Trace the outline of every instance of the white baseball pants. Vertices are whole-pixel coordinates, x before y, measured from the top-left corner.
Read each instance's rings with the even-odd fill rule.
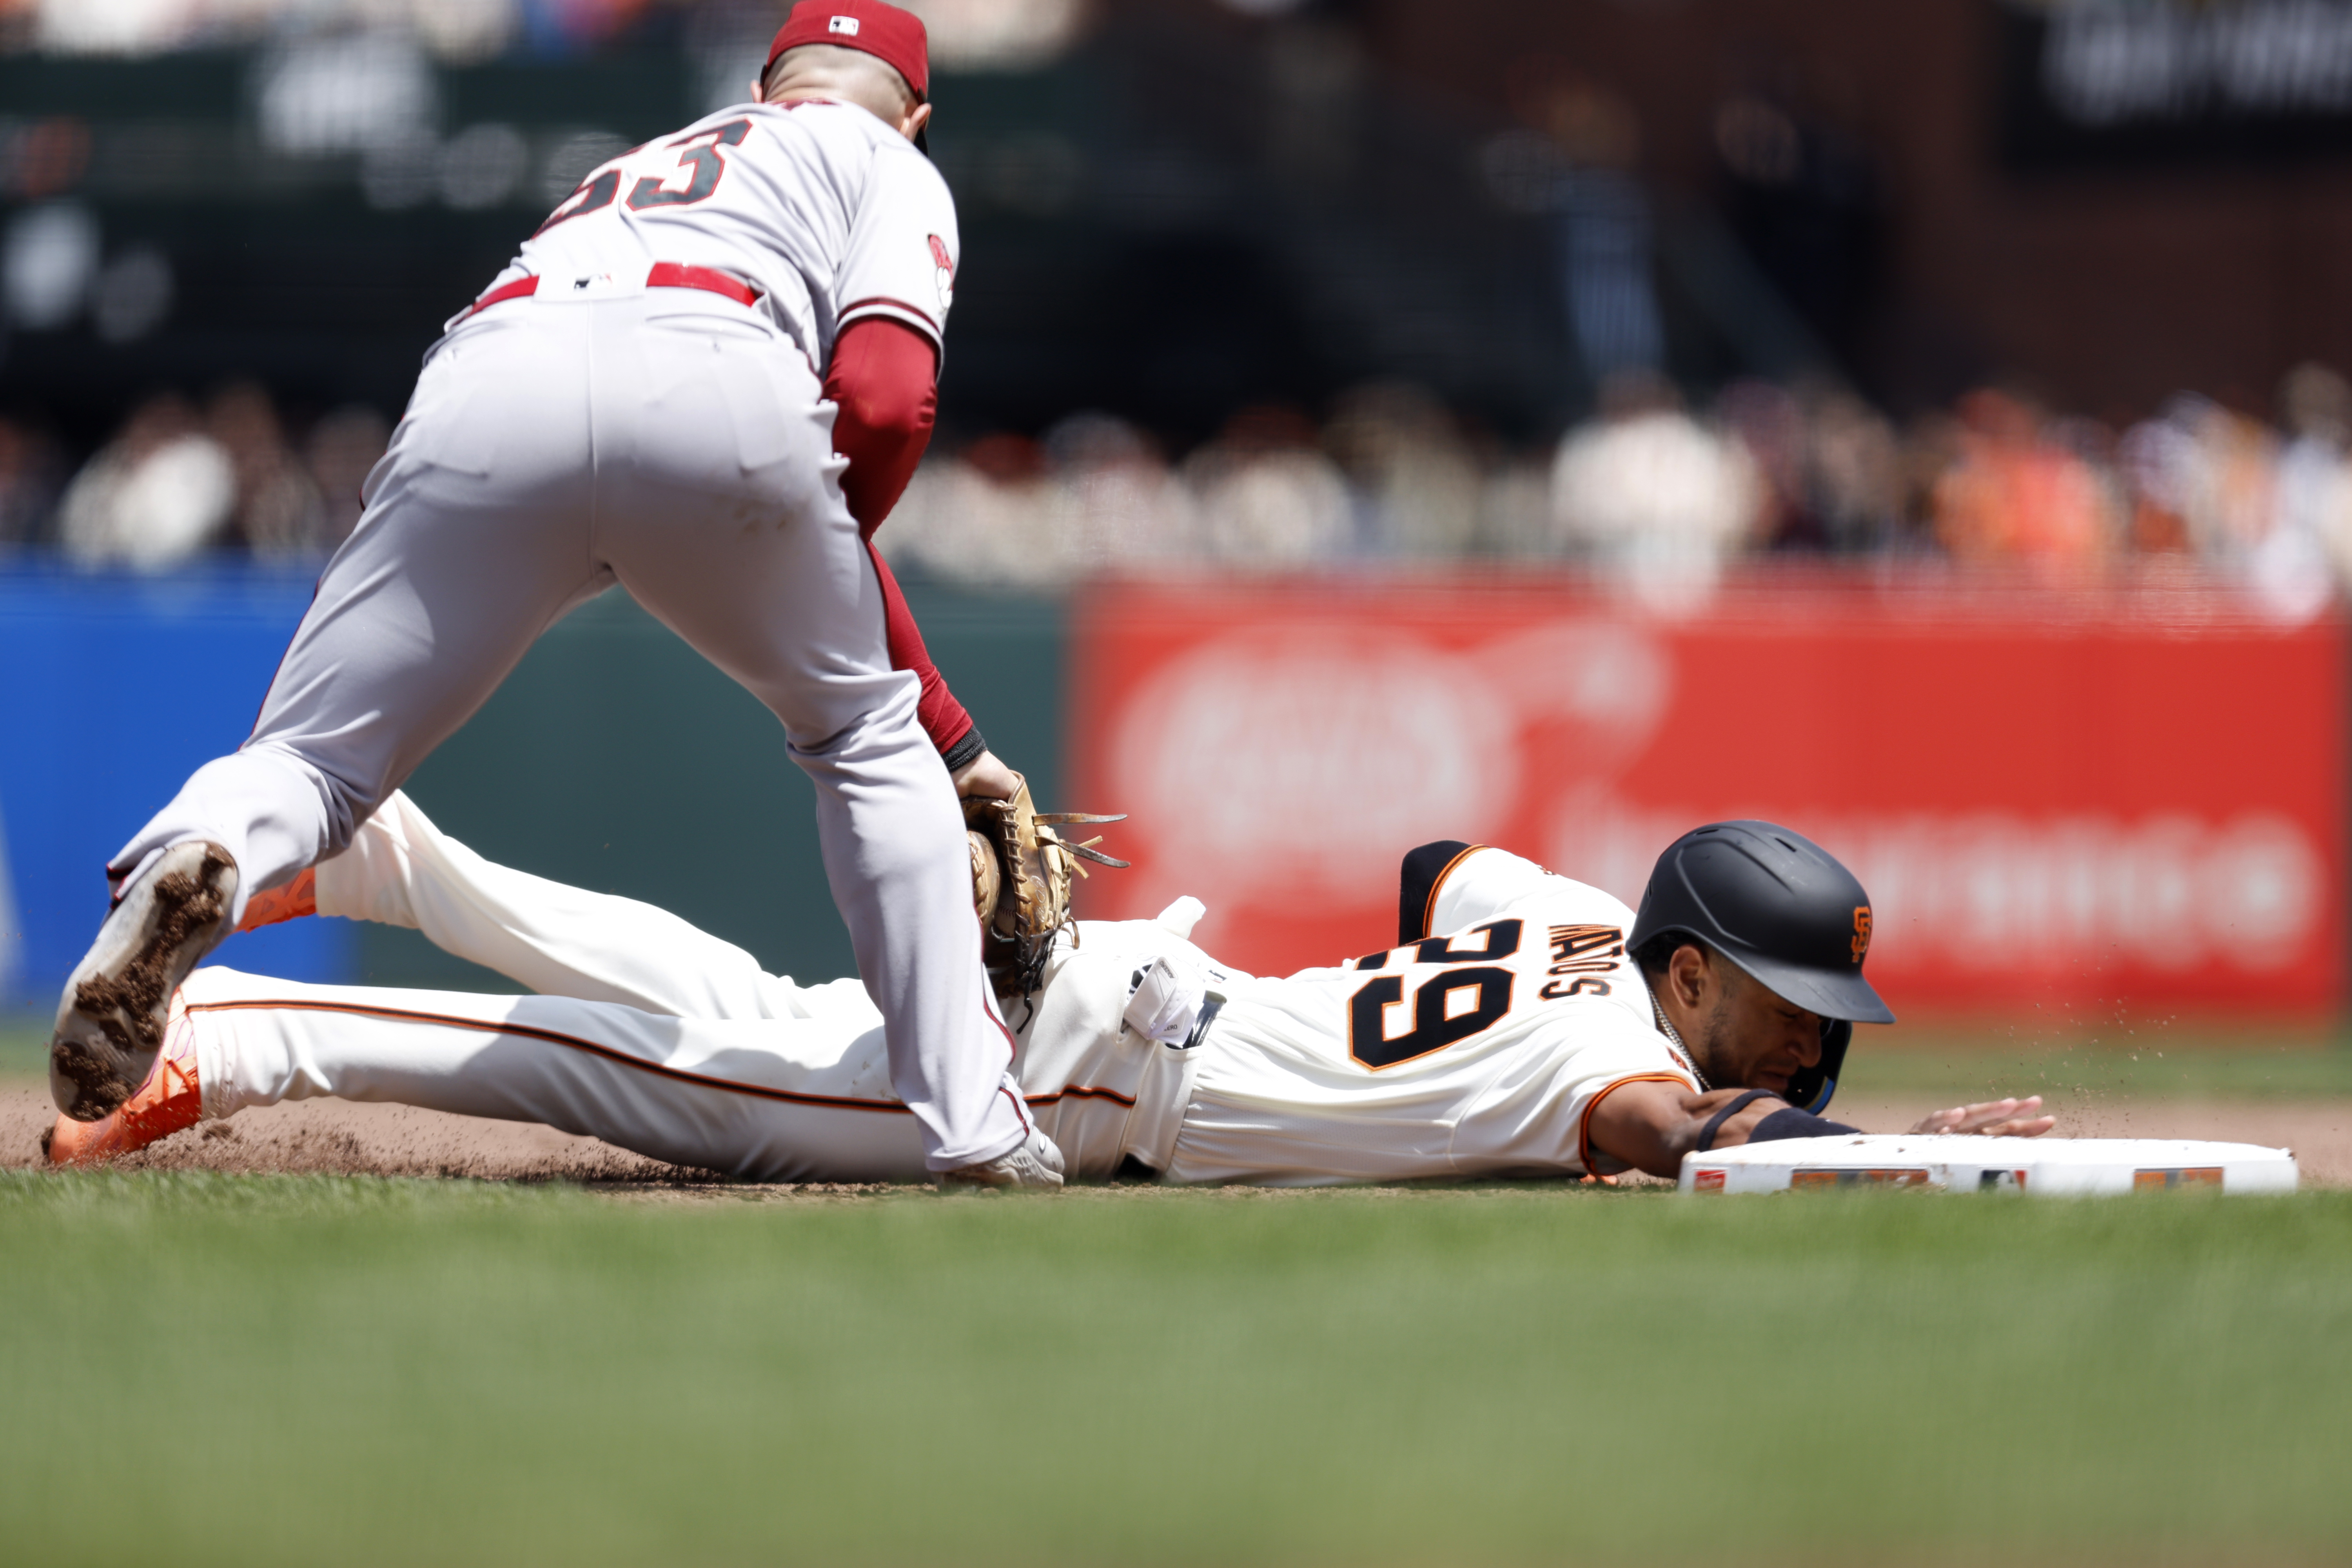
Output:
[[[751,954],[651,904],[575,889],[491,862],[441,832],[398,791],[316,872],[317,911],[417,929],[446,951],[497,970],[543,994],[524,997],[301,984],[213,967],[197,970],[174,998],[173,1039],[194,1048],[208,1120],[285,1100],[324,1096],[545,1123],[664,1160],[766,1181],[910,1180],[925,1173],[919,1122],[892,1093],[880,1012],[855,979],[807,985],[762,972]],[[1113,1034],[1126,993],[1120,964],[1098,962],[1064,1000],[1051,1053],[1074,1064],[1099,1065],[1103,1014]],[[1094,1086],[1073,1098],[1057,1079],[1045,1091],[1046,1110],[1108,1173],[1118,1164],[1127,1117]]]
[[[763,701],[785,725],[794,758],[814,781],[826,876],[887,1036],[890,1085],[919,1127],[926,1164],[935,1172],[996,1157],[1026,1137],[1031,1121],[1008,1071],[1013,1047],[982,971],[961,816],[945,770],[917,721],[918,679],[890,668],[879,588],[838,488],[830,406],[801,351],[755,313],[698,291],[600,285],[592,290],[505,302],[458,327],[430,356],[387,456],[370,477],[362,521],[329,564],[243,749],[204,766],[110,865],[118,888],[163,847],[197,838],[223,844],[240,867],[239,900],[336,853],[432,749],[472,715],[546,626],[614,583]]]
[[[372,987],[313,986],[209,966],[196,971],[176,994],[172,1033],[192,1032],[205,1120],[222,1119],[255,1106],[316,1097],[395,1104],[557,1127],[667,1162],[763,1181],[919,1181],[927,1172],[920,1125],[892,1093],[879,1020],[860,993],[856,1015],[782,1019],[690,1019],[562,996],[505,996]]]
[[[313,1095],[405,1104],[471,1115],[543,1122],[665,1160],[765,1180],[909,1179],[924,1172],[918,1123],[891,1094],[879,1013],[856,980],[806,985],[763,973],[751,954],[650,904],[569,887],[493,863],[442,833],[398,791],[316,872],[317,911],[417,929],[446,952],[498,970],[543,994],[525,997],[301,984],[215,968],[199,969],[175,996],[170,1048],[194,1050],[206,1118]],[[1060,942],[1044,992],[1024,1014],[1022,1073],[1032,1109],[1080,1175],[1109,1176],[1131,1155],[1158,1169],[1176,1140],[1192,1076],[1191,1058],[1126,1025],[1139,1010],[1135,977],[1169,954],[1191,971],[1230,976],[1182,938],[1201,910],[1186,900],[1154,922],[1087,922],[1084,943]]]

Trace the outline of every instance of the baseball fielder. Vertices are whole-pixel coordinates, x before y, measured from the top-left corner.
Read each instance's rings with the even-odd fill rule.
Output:
[[[352,537],[329,563],[243,748],[201,769],[108,866],[117,904],[62,999],[50,1061],[53,1094],[67,1117],[89,1121],[113,1110],[149,1074],[173,994],[199,959],[241,920],[252,897],[339,853],[431,750],[468,718],[548,626],[614,583],[768,704],[816,787],[824,862],[887,1046],[887,1080],[910,1160],[937,1173],[976,1168],[1051,1185],[1059,1163],[1008,1071],[1013,1044],[983,978],[956,795],[1009,795],[1016,784],[940,684],[867,537],[893,504],[928,439],[938,359],[960,248],[948,188],[919,148],[930,112],[922,24],[882,0],[803,0],[778,35],[753,99],[622,155],[584,180],[432,350]]]
[[[1263,980],[1223,965],[1187,940],[1202,906],[1185,898],[1152,921],[1088,922],[1058,937],[1034,1007],[1020,1010],[1018,1071],[1029,1106],[1080,1175],[1156,1174],[1165,1181],[1294,1184],[1477,1176],[1675,1173],[1685,1151],[1834,1128],[1784,1099],[1823,1064],[1822,1017],[1760,984],[1723,949],[1678,928],[1651,939],[1665,951],[1644,975],[1632,912],[1608,895],[1500,850],[1449,843],[1408,856],[1400,945],[1338,966]],[[489,863],[443,835],[396,794],[292,905],[257,913],[335,913],[418,928],[445,949],[504,973],[541,994],[515,997],[297,984],[211,967],[195,973],[173,1001],[163,1059],[131,1106],[92,1127],[59,1118],[48,1152],[59,1163],[104,1157],[253,1105],[321,1095],[547,1123],[663,1160],[763,1180],[898,1180],[926,1169],[914,1117],[890,1092],[878,1010],[852,981],[806,986],[762,973],[750,955],[647,904],[574,889]],[[1918,1131],[2046,1131],[2037,1101],[2007,1101],[1936,1113]],[[1770,952],[1741,948],[1740,960],[1769,968]],[[1660,864],[1669,877],[1686,839]]]

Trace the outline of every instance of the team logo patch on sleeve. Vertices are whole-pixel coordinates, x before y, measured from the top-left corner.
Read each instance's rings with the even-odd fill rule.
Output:
[[[935,267],[935,279],[942,310],[950,306],[952,300],[954,263],[941,237],[934,234],[928,237],[929,249]]]

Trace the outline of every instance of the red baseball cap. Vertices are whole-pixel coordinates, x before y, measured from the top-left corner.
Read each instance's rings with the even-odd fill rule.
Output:
[[[829,45],[866,52],[896,68],[921,100],[928,95],[928,54],[926,28],[919,17],[883,0],[800,0],[772,41],[768,65],[788,49],[809,45]]]

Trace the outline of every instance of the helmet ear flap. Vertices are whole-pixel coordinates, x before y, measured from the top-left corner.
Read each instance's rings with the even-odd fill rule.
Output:
[[[1832,1099],[1853,1035],[1853,1024],[1848,1020],[1823,1018],[1821,1025],[1821,1057],[1816,1066],[1801,1069],[1791,1078],[1784,1098],[1794,1107],[1818,1115],[1827,1108]]]

